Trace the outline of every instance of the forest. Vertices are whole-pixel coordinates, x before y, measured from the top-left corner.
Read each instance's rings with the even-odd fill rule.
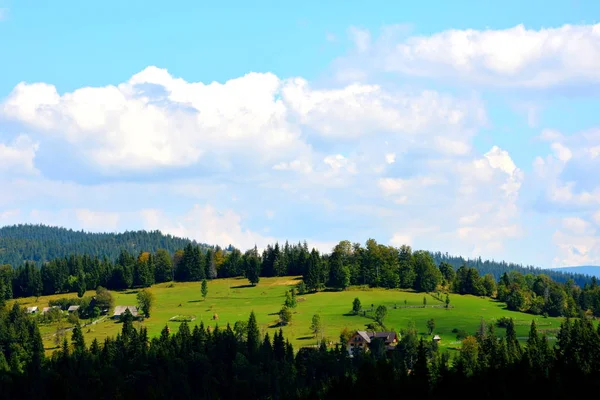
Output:
[[[535,397],[555,399],[588,395],[600,389],[600,332],[589,319],[566,320],[562,323],[555,348],[551,348],[546,337],[539,333],[533,320],[526,344],[522,346],[517,339],[512,318],[507,322],[505,335],[497,335],[495,325],[482,326],[465,338],[457,355],[451,358],[448,353],[439,351],[437,343],[419,336],[413,325],[403,329],[397,346],[387,350],[380,338],[372,341],[369,352],[356,352],[351,356],[342,346],[328,351],[324,343],[318,348],[301,348],[297,353],[279,330],[272,339],[268,333],[261,336],[253,311],[244,325],[206,328],[202,323],[191,328],[183,321],[175,334],[165,327],[160,336],[149,339],[145,328],[136,329],[129,313],[123,318],[121,333],[114,338],[86,343],[80,326],[76,324],[69,339],[64,338],[61,349],[46,358],[37,324],[18,306],[0,308],[0,398],[43,398],[50,392],[56,398],[111,399],[115,398],[174,399],[314,399],[367,398],[388,399],[410,396],[421,398],[481,398],[498,399]]]
[[[22,265],[26,261],[37,263],[41,263],[72,254],[86,254],[91,256],[104,257],[114,260],[123,249],[136,253],[143,250],[153,252],[159,249],[165,249],[172,253],[189,243],[200,245],[204,250],[210,246],[192,241],[163,234],[159,231],[135,231],[120,233],[93,233],[43,225],[22,224],[18,225],[0,227],[0,265],[5,264],[16,266]]]

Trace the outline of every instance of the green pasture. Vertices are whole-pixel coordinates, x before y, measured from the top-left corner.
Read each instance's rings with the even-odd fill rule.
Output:
[[[296,348],[314,345],[317,341],[309,331],[313,314],[320,314],[326,340],[335,343],[339,341],[340,331],[345,327],[351,330],[364,329],[366,324],[373,321],[365,315],[351,315],[353,298],[358,297],[364,309],[385,305],[389,311],[384,323],[388,329],[399,331],[413,321],[421,335],[427,335],[427,319],[434,318],[436,327],[433,333],[441,336],[440,346],[453,350],[460,344],[452,330],[456,328],[473,334],[478,328],[482,318],[489,324],[501,317],[511,317],[515,320],[518,336],[526,338],[532,318],[536,320],[538,330],[554,336],[561,322],[561,318],[548,318],[505,310],[505,304],[486,298],[450,294],[450,308],[436,308],[444,304],[430,295],[410,291],[362,288],[351,288],[344,291],[328,291],[296,296],[298,301],[290,325],[283,327],[284,334]],[[155,294],[155,304],[150,318],[138,323],[144,325],[148,330],[150,337],[158,335],[166,324],[175,332],[181,322],[168,321],[175,316],[191,316],[196,319],[190,325],[202,322],[206,325],[225,327],[227,323],[233,324],[239,320],[246,320],[253,309],[261,329],[272,337],[277,328],[278,313],[284,301],[286,290],[299,282],[299,278],[291,277],[263,278],[256,287],[249,286],[247,279],[239,278],[213,280],[208,283],[209,292],[206,300],[201,299],[200,282],[176,283],[165,283],[153,286],[150,290]],[[122,325],[108,318],[83,328],[88,345],[94,337],[102,340],[107,336],[116,336]],[[47,306],[50,299],[77,296],[72,293],[34,298],[17,299],[20,305],[25,306],[37,305],[41,308]],[[46,349],[51,352],[55,347],[53,337],[57,327],[55,323],[40,326]],[[114,293],[116,305],[136,305],[136,289]],[[497,328],[497,335],[504,335],[504,329]],[[423,307],[423,297],[427,298],[427,305]],[[95,292],[89,291],[85,296],[92,296]]]

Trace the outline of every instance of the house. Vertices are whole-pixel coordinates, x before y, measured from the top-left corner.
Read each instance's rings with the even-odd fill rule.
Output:
[[[397,333],[393,332],[377,332],[361,331],[357,331],[350,339],[347,344],[347,350],[351,356],[355,351],[365,351],[369,349],[369,345],[371,344],[373,340],[378,339],[383,340],[386,350],[393,350],[398,341]]]
[[[37,306],[33,306],[31,307],[27,307],[26,312],[29,314],[34,314],[38,312],[39,310]]]
[[[81,306],[75,305],[71,305],[68,309],[67,311],[70,313],[73,312],[77,311],[80,307]]]
[[[111,318],[120,318],[123,313],[128,309],[133,316],[134,317],[138,317],[138,310],[136,306],[116,306],[114,310],[113,317]]]
[[[436,334],[433,338],[433,342],[434,341],[438,342],[441,341],[441,337],[440,336]]]

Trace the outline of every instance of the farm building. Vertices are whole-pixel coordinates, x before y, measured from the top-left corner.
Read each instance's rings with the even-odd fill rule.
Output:
[[[347,348],[348,352],[352,355],[356,351],[367,351],[369,347],[373,340],[377,339],[381,339],[384,343],[387,350],[392,350],[397,343],[398,339],[396,332],[377,332],[361,331],[357,331],[350,339],[347,344]]]
[[[29,314],[33,314],[37,313],[39,309],[38,308],[37,306],[33,306],[31,307],[27,307],[26,312]]]
[[[138,317],[138,310],[136,306],[116,306],[114,310],[113,317],[114,318],[120,318],[123,313],[128,309],[133,316],[134,317]]]
[[[69,313],[77,311],[77,310],[81,307],[77,305],[73,305],[69,307],[68,310]]]
[[[434,341],[438,342],[441,341],[441,337],[440,336],[436,334],[433,338],[433,342]]]

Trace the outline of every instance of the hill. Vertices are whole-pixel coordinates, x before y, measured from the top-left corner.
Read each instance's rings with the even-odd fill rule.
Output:
[[[141,251],[154,251],[161,248],[167,250],[172,253],[190,243],[196,243],[190,240],[163,234],[159,231],[135,231],[120,233],[93,233],[43,225],[25,225],[7,226],[0,228],[0,265],[9,264],[16,267],[22,264],[26,261],[43,262],[75,254],[84,254],[101,257],[105,256],[112,260],[116,259],[121,250],[125,249],[135,254]],[[210,247],[207,245],[200,245],[204,247]]]
[[[553,271],[557,271],[566,273],[581,274],[585,275],[594,276],[600,279],[600,266],[574,266],[572,267],[566,267],[552,268]]]
[[[293,311],[291,324],[282,328],[284,334],[296,348],[315,345],[318,341],[311,332],[310,326],[313,315],[319,314],[323,325],[323,337],[329,342],[338,342],[341,330],[347,327],[350,331],[365,329],[365,325],[373,322],[368,311],[382,305],[387,306],[387,315],[384,322],[386,328],[398,331],[407,327],[413,321],[421,337],[428,338],[427,321],[432,318],[435,322],[434,332],[442,337],[441,347],[451,350],[461,346],[456,331],[463,331],[472,335],[478,330],[482,319],[491,324],[503,317],[514,318],[518,337],[522,340],[526,339],[531,321],[535,319],[539,330],[554,338],[562,318],[542,317],[505,309],[507,304],[490,299],[469,295],[450,294],[450,308],[444,308],[444,303],[431,295],[410,290],[352,287],[344,291],[326,291],[296,296],[297,304]],[[236,321],[246,321],[251,311],[255,311],[260,330],[263,334],[268,332],[271,338],[278,329],[278,314],[285,300],[286,291],[299,282],[299,277],[263,278],[257,286],[249,286],[246,279],[240,278],[216,279],[208,282],[208,294],[206,301],[202,299],[199,282],[163,283],[150,287],[155,297],[155,305],[150,318],[141,322],[148,330],[149,337],[156,337],[167,324],[173,333],[178,330],[180,323],[172,320],[176,316],[192,318],[191,326],[202,322],[206,325],[225,327],[229,323],[233,328]],[[85,326],[83,330],[88,344],[96,337],[101,343],[107,336],[115,336],[121,330],[122,324],[106,319],[96,324]],[[47,307],[50,300],[65,297],[77,298],[75,293],[17,299],[21,306],[32,306]],[[50,351],[56,348],[54,339],[59,323],[42,323],[40,328],[46,349]],[[137,290],[111,291],[115,299],[115,305],[135,305]],[[353,300],[358,297],[367,316],[351,314]],[[504,335],[504,329],[497,328],[498,335]],[[87,291],[86,296],[93,296],[95,291]],[[422,305],[425,297],[426,305]]]

